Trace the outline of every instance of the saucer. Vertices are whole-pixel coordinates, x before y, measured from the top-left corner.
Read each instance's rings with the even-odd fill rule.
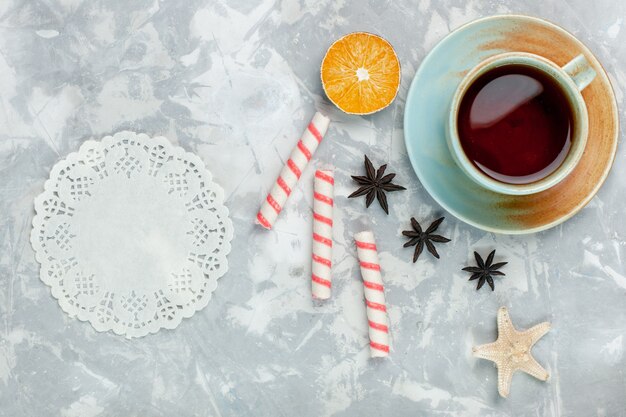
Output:
[[[586,205],[601,187],[609,172],[616,154],[619,126],[615,96],[606,73],[597,59],[588,48],[567,31],[542,19],[518,15],[503,15],[480,19],[469,23],[448,34],[424,59],[412,82],[406,101],[404,120],[405,143],[412,165],[423,186],[440,205],[462,221],[486,231],[509,234],[532,233],[550,228],[570,218]],[[521,196],[499,194],[483,188],[467,177],[455,163],[446,143],[445,126],[452,97],[461,80],[470,69],[486,58],[500,53],[513,51],[533,53],[548,58],[561,67],[582,52],[598,75],[582,93],[588,109],[589,125],[589,136],[583,156],[573,172],[556,186],[539,193]]]

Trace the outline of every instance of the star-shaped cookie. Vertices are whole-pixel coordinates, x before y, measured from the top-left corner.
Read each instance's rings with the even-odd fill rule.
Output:
[[[495,362],[498,370],[498,390],[500,395],[506,398],[509,394],[512,377],[514,372],[520,370],[542,381],[548,380],[549,374],[532,356],[531,349],[536,342],[550,330],[550,322],[544,322],[524,331],[515,330],[506,307],[500,307],[497,317],[498,338],[495,342],[472,348],[474,356]]]

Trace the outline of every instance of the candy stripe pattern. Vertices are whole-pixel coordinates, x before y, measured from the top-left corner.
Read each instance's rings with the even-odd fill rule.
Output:
[[[305,168],[326,133],[330,120],[325,116],[317,112],[309,124],[290,156],[282,170],[271,191],[264,201],[256,217],[256,222],[267,229],[271,229],[275,221]]]
[[[386,304],[385,300],[384,289],[374,236],[370,230],[355,234],[355,240],[357,248],[357,254],[360,265],[364,288],[365,300],[369,329],[370,347],[370,353],[371,357],[384,357],[388,356],[390,347],[389,336],[389,328]]]
[[[312,255],[312,297],[320,299],[330,299],[331,291],[332,241],[333,204],[334,176],[332,171],[326,170],[317,170],[315,174],[314,183],[313,208],[313,232]]]

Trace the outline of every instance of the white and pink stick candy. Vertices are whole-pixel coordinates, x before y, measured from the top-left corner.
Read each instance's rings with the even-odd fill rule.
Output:
[[[333,208],[334,202],[333,198],[334,180],[333,171],[327,170],[317,170],[315,174],[314,185],[313,215],[314,219],[313,226],[312,260],[312,294],[314,298],[323,299],[330,299],[331,291],[332,242]]]
[[[322,140],[327,130],[330,120],[325,116],[317,111],[312,120],[303,134],[297,145],[293,150],[285,166],[284,166],[271,191],[267,196],[260,209],[257,215],[256,222],[267,229],[271,229],[278,215],[282,209],[290,194],[315,151]]]
[[[359,260],[361,273],[363,281],[367,315],[369,327],[370,349],[370,353],[371,357],[384,357],[388,356],[390,347],[389,336],[389,326],[383,284],[376,246],[373,233],[369,230],[355,234],[355,238],[357,249],[357,255]]]

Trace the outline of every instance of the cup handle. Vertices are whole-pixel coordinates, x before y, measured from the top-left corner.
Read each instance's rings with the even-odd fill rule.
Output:
[[[580,54],[573,59],[562,68],[570,77],[578,88],[580,92],[591,83],[596,76],[596,72],[586,59],[584,55]]]

